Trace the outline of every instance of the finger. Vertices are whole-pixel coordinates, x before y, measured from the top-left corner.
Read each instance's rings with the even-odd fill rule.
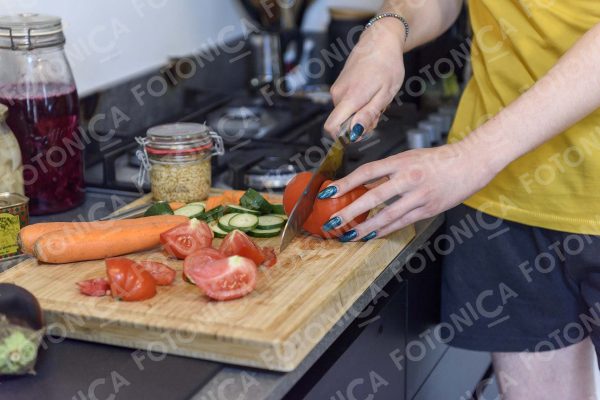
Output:
[[[426,207],[419,207],[409,212],[402,217],[387,226],[386,226],[378,231],[376,237],[384,237],[390,234],[406,227],[412,224],[425,219],[431,217],[427,211]]]
[[[390,175],[395,172],[398,168],[396,163],[386,159],[376,161],[364,164],[346,176],[336,181],[331,182],[329,186],[319,193],[318,199],[335,198],[343,195],[362,184]]]
[[[327,119],[324,125],[324,129],[334,138],[338,135],[341,125],[355,112],[366,104],[371,98],[365,98],[364,100],[347,94],[333,110]]]
[[[381,237],[381,232],[385,229],[403,218],[414,210],[422,207],[424,203],[423,197],[411,192],[410,194],[403,197],[398,200],[391,205],[385,208],[375,215],[355,227],[354,230],[357,234],[355,240],[359,240],[373,232],[377,232],[377,237]]]
[[[383,110],[387,107],[388,103],[387,95],[385,90],[381,89],[376,94],[365,106],[358,110],[352,120],[350,136],[350,142],[356,142],[361,138],[365,132],[370,132],[376,127]]]
[[[348,222],[353,220],[358,216],[375,208],[397,195],[402,195],[404,191],[402,187],[395,183],[388,182],[368,191],[343,209],[331,216],[330,218],[339,217],[341,221],[338,226],[345,226]]]

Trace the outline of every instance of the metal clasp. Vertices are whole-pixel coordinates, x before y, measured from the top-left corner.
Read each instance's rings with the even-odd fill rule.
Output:
[[[211,155],[216,155],[220,156],[224,154],[225,152],[224,145],[222,137],[215,132],[213,131],[209,131],[209,136],[212,138],[213,142],[213,146],[212,150]]]
[[[148,157],[146,146],[149,142],[149,139],[144,137],[136,137],[135,139],[137,143],[142,147],[136,151],[136,156],[140,161],[140,169],[138,173],[137,184],[138,184],[138,188],[142,188],[146,178],[146,174],[150,171],[151,167]]]

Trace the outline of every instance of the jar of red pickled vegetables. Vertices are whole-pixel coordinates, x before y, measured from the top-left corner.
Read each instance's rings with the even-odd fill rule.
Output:
[[[65,39],[60,18],[35,14],[21,14],[12,16],[0,16],[0,102],[9,108],[7,123],[18,140],[22,156],[25,193],[30,199],[30,214],[39,215],[65,211],[82,203],[85,198],[82,154],[84,143],[79,132],[79,116],[78,97],[72,73],[64,51]]]

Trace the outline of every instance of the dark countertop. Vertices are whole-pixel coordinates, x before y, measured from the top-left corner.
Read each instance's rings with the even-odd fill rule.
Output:
[[[359,297],[352,307],[355,313],[347,313],[325,336],[294,372],[280,373],[158,353],[47,336],[36,367],[37,375],[0,379],[0,398],[23,399],[43,398],[48,400],[57,399],[85,399],[106,398],[112,394],[118,399],[222,399],[237,398],[243,393],[243,399],[280,399],[289,391],[354,320],[361,311],[393,277],[395,268],[391,265],[402,265],[443,223],[443,215],[416,224],[416,237],[376,279],[372,286]],[[91,210],[97,219],[135,198],[137,194],[108,192],[101,190],[89,189],[85,205],[68,213],[55,216],[51,220],[73,220],[90,215]]]

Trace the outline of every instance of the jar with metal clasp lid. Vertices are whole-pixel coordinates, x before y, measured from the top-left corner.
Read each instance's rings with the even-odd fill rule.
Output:
[[[203,124],[193,123],[174,123],[153,127],[148,130],[145,138],[135,138],[142,147],[136,154],[141,161],[140,173],[138,179],[138,183],[141,187],[145,179],[146,173],[149,173],[152,194],[155,201],[164,201],[191,202],[204,200],[208,197],[211,186],[211,157],[215,155],[224,155],[224,148],[222,138]]]

